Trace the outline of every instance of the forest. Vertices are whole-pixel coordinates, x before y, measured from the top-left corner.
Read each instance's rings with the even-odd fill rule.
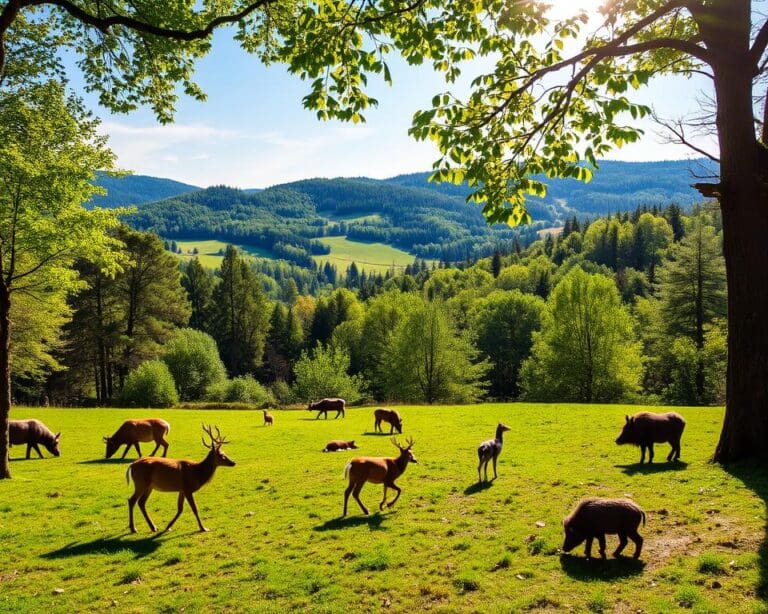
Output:
[[[685,211],[675,204],[592,219],[567,218],[561,231],[510,250],[497,249],[490,257],[429,265],[419,258],[403,272],[370,275],[353,263],[345,271],[305,269],[282,261],[246,258],[234,246],[228,246],[219,270],[206,270],[196,258],[181,266],[156,235],[121,226],[113,231],[127,264],[114,276],[82,260],[75,267],[86,285],[68,301],[55,321],[39,316],[39,327],[16,328],[13,383],[16,400],[71,405],[168,406],[180,402],[244,403],[268,406],[297,403],[324,396],[344,396],[348,401],[449,402],[519,399],[545,401],[659,403],[682,405],[722,404],[724,398],[726,349],[726,295],[719,212],[704,204]],[[58,345],[45,343],[57,326],[64,332]],[[24,300],[13,305],[25,310]]]

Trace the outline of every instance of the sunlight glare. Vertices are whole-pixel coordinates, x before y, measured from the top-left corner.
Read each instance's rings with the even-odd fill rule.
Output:
[[[542,4],[549,4],[551,7],[549,14],[551,17],[558,18],[573,16],[580,11],[585,11],[591,15],[598,15],[598,10],[605,2],[605,0],[542,0]]]

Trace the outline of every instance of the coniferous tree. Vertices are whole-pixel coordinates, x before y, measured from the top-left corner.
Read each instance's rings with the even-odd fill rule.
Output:
[[[182,277],[182,283],[187,293],[191,309],[189,327],[206,332],[210,332],[211,328],[212,305],[214,282],[213,274],[204,268],[196,256],[187,264]]]
[[[501,255],[500,250],[496,249],[493,254],[491,265],[491,271],[494,279],[498,277],[501,271],[502,265]]]

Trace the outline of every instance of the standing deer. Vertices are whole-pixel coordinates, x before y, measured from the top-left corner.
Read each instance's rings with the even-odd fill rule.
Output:
[[[148,498],[153,490],[164,492],[178,492],[178,511],[165,530],[169,531],[182,512],[185,498],[196,517],[201,532],[208,531],[201,522],[193,494],[212,479],[217,467],[222,466],[232,467],[236,464],[221,451],[221,446],[228,442],[216,427],[216,437],[212,434],[211,427],[203,425],[204,432],[210,437],[211,443],[206,443],[204,437],[202,443],[210,451],[201,462],[153,457],[140,458],[129,466],[126,473],[126,480],[129,484],[133,477],[135,491],[129,500],[129,524],[131,533],[136,533],[133,514],[134,506],[137,502],[152,532],[156,532],[157,528],[150,518],[145,507]]]
[[[317,420],[323,413],[326,420],[328,416],[328,411],[337,411],[336,415],[334,419],[345,416],[345,400],[338,398],[325,398],[315,402],[310,402],[308,406],[308,411],[318,411],[316,418]]]
[[[369,511],[360,500],[359,495],[362,488],[367,481],[376,484],[384,483],[384,495],[380,507],[381,511],[385,505],[392,507],[400,496],[402,490],[393,483],[407,468],[408,463],[418,463],[411,450],[415,442],[410,437],[407,441],[407,447],[402,447],[394,437],[391,442],[400,450],[400,456],[393,458],[367,457],[357,457],[351,460],[345,467],[345,476],[348,476],[349,484],[344,494],[344,506],[343,517],[347,514],[348,498],[351,492],[365,515],[369,515]],[[386,502],[388,487],[398,491],[395,497],[390,503]]]
[[[374,411],[375,420],[374,429],[375,432],[383,432],[381,425],[382,422],[386,422],[390,424],[390,435],[396,430],[402,435],[402,424],[403,420],[397,410],[385,408],[379,408]]]
[[[154,455],[161,445],[163,449],[163,457],[166,456],[169,445],[165,438],[170,430],[170,425],[164,419],[148,419],[126,420],[112,436],[102,438],[106,444],[106,459],[111,458],[122,444],[126,446],[121,459],[125,457],[132,446],[136,449],[139,457],[141,457],[139,442],[155,441],[156,446],[150,456]]]
[[[274,418],[267,410],[263,410],[264,418],[264,426],[273,426],[274,422]]]
[[[488,481],[487,469],[489,461],[493,461],[494,480],[497,476],[496,465],[497,467],[497,459],[502,449],[503,443],[503,433],[511,428],[500,422],[497,427],[495,438],[481,443],[478,449],[479,464],[478,467],[478,482],[482,482],[481,473],[481,469],[484,465],[485,473],[485,481]]]

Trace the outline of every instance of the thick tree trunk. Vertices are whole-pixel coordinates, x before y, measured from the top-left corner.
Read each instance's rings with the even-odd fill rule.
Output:
[[[10,317],[11,300],[10,293],[5,285],[0,282],[0,479],[11,478],[8,451],[9,453],[9,418],[11,406],[11,377],[10,354],[10,328],[11,324]]]

